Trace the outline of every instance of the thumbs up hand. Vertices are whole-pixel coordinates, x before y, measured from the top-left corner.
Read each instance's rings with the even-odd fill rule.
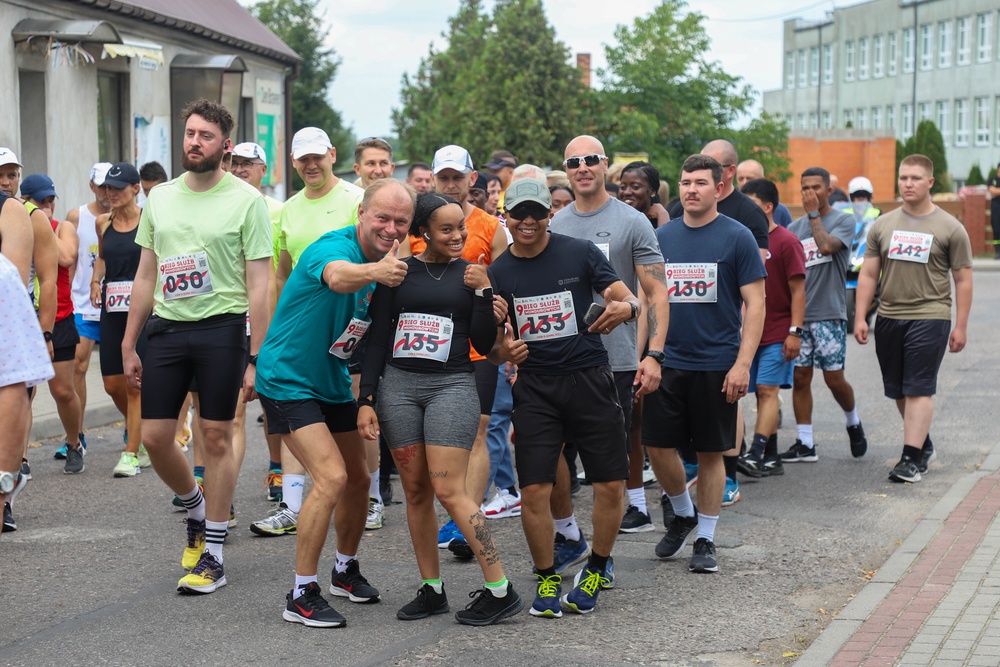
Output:
[[[464,281],[465,285],[473,289],[482,289],[490,286],[490,281],[487,272],[487,267],[486,256],[481,253],[476,264],[469,263],[466,267],[464,277]]]
[[[528,353],[528,347],[526,342],[522,340],[515,340],[513,328],[509,322],[505,322],[503,337],[500,348],[500,356],[502,360],[514,364],[521,364],[527,359]]]
[[[382,260],[379,261],[376,268],[376,282],[391,287],[395,287],[402,283],[406,276],[407,272],[407,265],[397,257],[399,249],[399,241],[395,240],[391,249]]]

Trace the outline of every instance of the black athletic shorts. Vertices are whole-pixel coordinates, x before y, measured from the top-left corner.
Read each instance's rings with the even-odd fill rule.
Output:
[[[479,398],[480,414],[488,416],[492,414],[492,409],[495,397],[497,384],[497,367],[485,359],[473,362],[477,392]]]
[[[99,354],[102,377],[120,375],[124,374],[121,346],[124,336],[128,315],[127,313],[108,313],[104,311],[101,315],[99,327],[101,342],[99,346]],[[140,360],[144,360],[147,341],[144,328],[143,327],[136,342],[136,350]]]
[[[142,388],[142,419],[177,419],[184,399],[190,387],[192,378],[196,378],[199,390],[200,418],[216,421],[228,421],[234,419],[247,360],[247,341],[244,314],[220,316],[197,322],[172,322],[154,317],[146,323],[147,349],[143,365]]]
[[[331,434],[357,431],[357,406],[354,401],[337,404],[323,402],[316,399],[288,400],[274,400],[259,394],[260,400],[265,413],[269,434],[287,434],[316,423],[325,423]]]
[[[906,396],[932,396],[936,393],[937,377],[950,338],[951,322],[947,320],[901,320],[877,317],[874,329],[875,346],[882,374],[885,395],[891,399],[900,399]]]
[[[728,371],[693,371],[664,368],[659,390],[645,396],[643,411],[642,444],[647,447],[669,448],[699,452],[725,452],[733,448],[736,433],[737,403],[727,403],[722,387]]]
[[[80,339],[73,315],[67,317],[55,322],[52,331],[52,339],[54,354],[53,363],[60,362],[71,361],[75,359],[76,346],[80,341]]]
[[[576,447],[590,482],[603,482],[629,479],[629,465],[623,416],[613,375],[608,366],[599,366],[560,376],[548,376],[521,372],[512,389],[514,406],[512,420],[515,433],[515,462],[519,485],[523,487],[533,484],[555,482],[557,465],[564,442],[572,442]]]

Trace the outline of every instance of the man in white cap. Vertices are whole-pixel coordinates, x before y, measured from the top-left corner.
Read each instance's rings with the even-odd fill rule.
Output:
[[[98,254],[98,235],[96,223],[98,215],[111,212],[104,182],[108,170],[112,167],[111,163],[100,162],[94,164],[90,171],[89,187],[94,196],[94,200],[67,213],[66,220],[76,229],[79,242],[76,270],[71,287],[75,322],[80,338],[74,361],[74,384],[80,400],[81,430],[85,419],[87,392],[86,378],[95,343],[100,343],[100,309],[93,306],[90,299],[93,270]],[[67,454],[64,446],[54,453],[54,459],[65,459]],[[86,442],[82,431],[80,435],[81,442]]]

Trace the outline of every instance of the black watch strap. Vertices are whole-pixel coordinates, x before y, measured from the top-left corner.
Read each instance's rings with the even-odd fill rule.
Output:
[[[254,354],[250,354],[248,360],[249,364],[251,364],[255,366],[257,365],[258,357],[260,355]]]
[[[46,342],[51,342],[53,338],[53,336],[52,331],[43,331],[43,337]]]
[[[647,357],[654,358],[658,362],[662,364],[665,359],[665,355],[663,351],[657,350],[649,350],[645,353],[644,358]]]

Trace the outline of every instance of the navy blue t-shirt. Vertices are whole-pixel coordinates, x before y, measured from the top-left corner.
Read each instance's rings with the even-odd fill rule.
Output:
[[[529,353],[526,361],[518,366],[521,372],[545,375],[564,375],[585,369],[609,364],[608,355],[599,334],[588,332],[584,317],[593,300],[593,292],[600,294],[619,278],[603,253],[593,242],[550,233],[547,247],[534,258],[518,258],[509,250],[491,264],[489,272],[498,294],[507,300],[515,337],[527,341]]]
[[[728,371],[737,359],[740,342],[742,286],[767,277],[753,234],[742,224],[724,215],[719,215],[714,221],[702,227],[688,227],[680,217],[655,230],[665,261],[665,268],[670,306],[670,317],[663,366],[681,370]]]

